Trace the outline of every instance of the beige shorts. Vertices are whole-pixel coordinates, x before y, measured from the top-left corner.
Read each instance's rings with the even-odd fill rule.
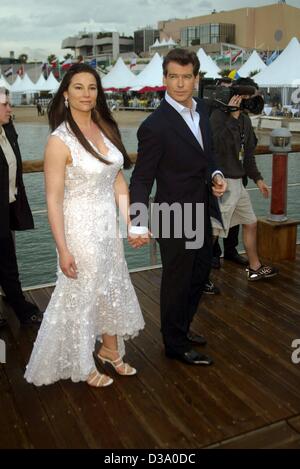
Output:
[[[254,213],[249,195],[247,191],[244,187],[241,179],[226,179],[227,183],[227,189],[223,196],[218,200],[220,209],[222,216],[224,226],[224,230],[219,222],[212,217],[213,236],[227,237],[229,229],[233,226],[241,224],[250,224],[255,223],[257,219]]]

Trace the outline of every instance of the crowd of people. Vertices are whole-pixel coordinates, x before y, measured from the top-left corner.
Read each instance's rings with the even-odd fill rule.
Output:
[[[212,265],[220,267],[216,240],[234,230],[231,250],[225,251],[225,258],[246,266],[246,282],[273,277],[279,273],[275,267],[261,264],[256,251],[256,219],[249,196],[244,186],[246,177],[254,180],[263,196],[268,197],[270,191],[256,165],[254,155],[256,140],[248,114],[239,109],[241,101],[248,96],[233,96],[229,104],[237,109],[233,113],[217,109],[211,113],[203,100],[192,97],[198,85],[200,63],[196,54],[183,49],[172,49],[163,60],[163,71],[166,93],[154,112],[138,128],[138,156],[128,188],[121,169],[130,167],[131,163],[121,139],[119,128],[106,101],[99,76],[93,68],[83,63],[73,65],[65,75],[47,111],[51,133],[46,146],[44,170],[48,216],[58,255],[58,268],[56,286],[45,312],[25,300],[20,283],[13,234],[14,230],[33,229],[33,221],[22,180],[21,157],[12,121],[8,90],[0,89],[0,188],[1,205],[0,256],[0,283],[7,301],[21,322],[40,325],[25,375],[27,382],[40,386],[61,380],[84,381],[91,387],[105,387],[114,383],[106,365],[120,375],[134,376],[138,371],[124,360],[126,341],[137,336],[145,326],[143,315],[130,278],[124,255],[121,229],[118,223],[118,211],[128,229],[128,242],[134,250],[148,244],[152,235],[158,240],[162,262],[162,273],[160,303],[162,340],[166,357],[192,365],[210,366],[214,359],[198,349],[206,344],[205,336],[192,332],[191,325],[202,295],[211,283],[209,276]],[[149,228],[147,216],[150,192],[155,181],[156,187],[153,214],[156,224]],[[236,252],[236,238],[239,225],[243,226],[243,238],[247,259]],[[2,317],[0,325],[6,325]]]

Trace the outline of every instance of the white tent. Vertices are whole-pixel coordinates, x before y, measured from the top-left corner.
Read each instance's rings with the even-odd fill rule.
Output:
[[[111,90],[113,91],[122,89],[127,91],[131,87],[135,79],[135,75],[131,72],[125,64],[121,57],[119,57],[116,63],[107,75],[102,78],[102,85],[105,90]]]
[[[248,59],[240,68],[237,73],[241,77],[249,77],[251,73],[252,72],[257,71],[255,72],[259,72],[263,70],[267,67],[257,52],[254,50]]]
[[[157,52],[152,59],[139,75],[136,76],[134,81],[132,85],[132,91],[140,91],[146,88],[153,88],[153,91],[156,91],[160,89],[164,89],[163,80],[163,73],[162,64],[163,60]]]
[[[51,72],[48,77],[44,84],[44,86],[39,90],[42,91],[48,91],[52,93],[55,93],[57,90],[59,86],[59,83],[54,76],[52,72]]]
[[[19,92],[21,92],[24,94],[32,94],[36,91],[35,89],[35,85],[29,77],[27,73],[26,72],[24,76],[21,80]]]
[[[300,45],[297,38],[293,37],[282,53],[267,67],[259,73],[254,76],[253,78],[260,87],[298,87],[300,76]]]
[[[46,78],[45,80],[44,75],[42,72],[38,80],[35,84],[35,90],[38,92],[43,91],[45,88]]]
[[[158,39],[159,38],[156,38],[155,43],[151,46],[149,47],[160,47],[160,43]]]
[[[205,72],[205,78],[220,78],[219,74],[220,70],[219,68],[210,56],[208,56],[202,48],[200,48],[197,53],[200,63],[200,72]]]
[[[12,85],[11,86],[11,92],[14,93],[21,93],[22,91],[22,81],[19,75],[17,75],[16,79]]]
[[[176,43],[172,38],[171,36],[167,42],[168,46],[176,46],[177,44]]]
[[[12,89],[11,88],[11,86],[1,74],[0,76],[0,87],[4,87],[8,90]]]

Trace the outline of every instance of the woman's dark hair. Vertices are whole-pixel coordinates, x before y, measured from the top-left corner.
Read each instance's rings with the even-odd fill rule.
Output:
[[[108,107],[104,93],[98,73],[91,67],[86,64],[81,63],[79,64],[74,64],[67,72],[64,76],[56,93],[49,105],[48,110],[48,117],[51,130],[54,131],[61,123],[66,122],[73,133],[84,148],[91,154],[105,164],[112,164],[103,158],[92,146],[85,137],[73,118],[72,114],[69,107],[67,108],[64,103],[65,99],[63,93],[68,90],[71,80],[76,74],[83,73],[89,73],[95,77],[98,93],[95,107],[92,111],[91,117],[94,122],[105,135],[120,151],[123,155],[124,159],[124,169],[131,167],[131,162],[126,150],[122,142],[120,132],[118,126],[111,113]]]
[[[198,75],[200,67],[200,63],[196,53],[195,52],[191,52],[185,49],[175,48],[170,51],[165,57],[163,61],[163,72],[164,76],[167,76],[168,68],[168,64],[171,62],[175,62],[182,66],[190,64],[194,65],[193,66],[193,74],[195,77]]]

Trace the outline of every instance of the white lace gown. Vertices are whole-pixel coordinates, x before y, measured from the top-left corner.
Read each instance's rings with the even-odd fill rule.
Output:
[[[87,152],[68,129],[65,124],[61,124],[52,134],[60,138],[70,149],[73,163],[66,167],[65,180],[64,211],[65,234],[69,251],[74,255],[78,271],[78,279],[67,278],[58,267],[56,286],[44,315],[25,374],[25,380],[38,386],[69,378],[75,382],[86,380],[91,371],[95,369],[93,354],[96,338],[102,334],[117,335],[119,351],[122,357],[125,353],[124,340],[135,337],[144,326],[144,320],[129,275],[123,249],[123,242],[119,234],[113,185],[116,177],[123,164],[123,156],[115,146],[103,135],[108,152],[107,158],[112,164],[107,166]]]

